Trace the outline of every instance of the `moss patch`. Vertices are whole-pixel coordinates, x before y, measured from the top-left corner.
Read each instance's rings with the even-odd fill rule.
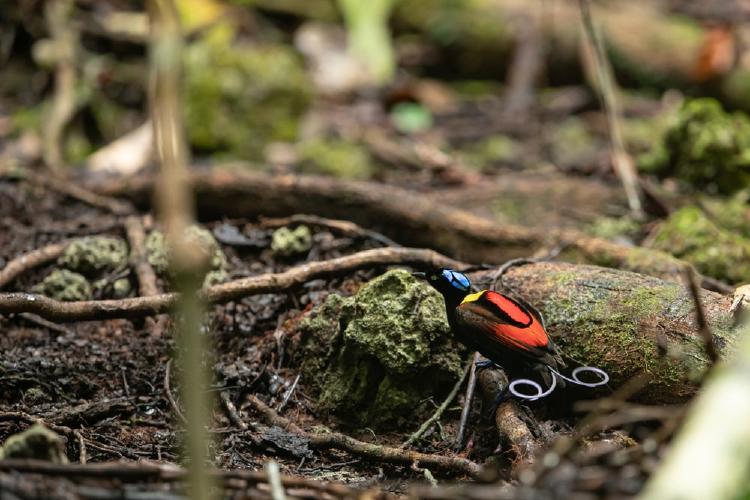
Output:
[[[58,264],[70,270],[89,276],[93,276],[100,273],[124,268],[128,261],[128,249],[125,241],[119,238],[96,236],[98,237],[88,237],[73,241],[65,250],[59,259]]]
[[[280,228],[273,232],[272,239],[271,248],[274,253],[283,257],[288,257],[304,253],[309,251],[312,245],[312,237],[310,229],[307,226],[301,225],[292,230],[286,227]]]
[[[74,301],[89,300],[93,298],[92,287],[86,278],[82,275],[66,269],[55,269],[40,283],[32,288],[34,292],[62,301]]]
[[[653,247],[666,251],[695,265],[698,270],[707,275],[734,283],[744,282],[750,279],[750,240],[719,226],[697,207],[684,207],[671,215],[659,228],[654,238]]]
[[[219,244],[209,230],[196,225],[187,228],[186,233],[187,241],[199,246],[209,257],[209,270],[204,279],[203,286],[209,286],[220,282],[226,279],[226,258]],[[161,231],[155,230],[147,236],[145,244],[148,261],[160,276],[169,279],[169,260],[165,236]]]
[[[443,396],[462,373],[461,348],[451,337],[441,295],[405,270],[392,270],[364,285],[355,297],[345,298],[333,294],[299,324],[302,333],[301,362],[304,377],[317,393],[319,407],[363,425],[381,426],[398,422],[416,424],[418,415],[426,409],[424,403],[427,398]]]
[[[189,45],[185,54],[186,77],[185,94],[185,112],[188,137],[193,146],[202,150],[224,152],[227,156],[250,159],[261,159],[264,147],[271,141],[296,141],[299,121],[309,105],[311,88],[299,57],[289,48],[282,45],[260,45],[256,46],[232,44],[226,37],[212,37]]]
[[[302,163],[302,170],[314,173],[321,173],[337,177],[355,179],[369,179],[375,171],[376,167],[369,155],[361,146],[338,139],[320,139],[308,140],[301,143],[297,147]]]
[[[743,113],[726,113],[715,99],[701,98],[686,101],[668,127],[662,142],[655,147],[650,154],[640,159],[639,166],[644,170],[667,176],[674,176],[700,189],[707,189],[722,193],[731,193],[750,186],[750,119]]]
[[[702,345],[698,339],[671,338],[669,331],[664,330],[663,344],[667,352],[663,356],[657,339],[643,333],[660,329],[658,325],[665,318],[683,318],[693,313],[692,299],[685,293],[683,285],[642,277],[642,284],[633,288],[633,275],[600,270],[594,279],[581,278],[575,270],[553,274],[549,288],[555,292],[546,297],[542,307],[550,331],[566,355],[582,363],[600,367],[610,374],[613,386],[618,386],[643,370],[652,375],[652,381],[644,392],[650,394],[660,394],[661,400],[678,399],[688,394],[679,394],[679,390],[688,390],[683,380],[692,380],[704,371],[708,365]],[[733,337],[730,323],[712,325],[714,333],[729,343]]]
[[[37,423],[32,426],[28,429],[20,433],[10,436],[0,448],[0,459],[35,459],[48,461],[61,464],[68,463],[68,459],[65,452],[65,440],[59,435],[42,425]]]

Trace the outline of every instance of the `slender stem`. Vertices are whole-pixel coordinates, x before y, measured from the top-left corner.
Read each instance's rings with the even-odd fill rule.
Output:
[[[160,175],[157,194],[157,203],[170,251],[170,266],[178,296],[174,305],[177,329],[178,357],[181,363],[181,386],[186,422],[184,447],[188,466],[189,488],[190,497],[195,500],[211,499],[211,480],[205,468],[209,441],[207,429],[210,420],[209,375],[203,360],[207,351],[206,337],[201,330],[206,305],[199,293],[208,258],[197,246],[189,244],[185,238],[186,230],[193,219],[194,210],[192,196],[187,183],[186,167],[189,162],[181,115],[182,35],[178,13],[173,0],[151,0],[149,4],[152,29],[150,91],[151,109],[157,152],[160,163]]]

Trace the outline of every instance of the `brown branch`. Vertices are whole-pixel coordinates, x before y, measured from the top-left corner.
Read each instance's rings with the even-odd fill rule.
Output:
[[[260,414],[269,425],[275,425],[287,431],[300,435],[309,441],[311,447],[318,449],[335,449],[342,450],[369,460],[409,465],[415,462],[423,466],[461,474],[465,474],[475,478],[479,477],[482,470],[481,466],[467,459],[442,455],[428,454],[364,442],[336,432],[318,434],[305,431],[296,424],[285,417],[281,416],[254,395],[249,395],[247,400],[256,412]]]
[[[696,322],[698,331],[703,341],[705,350],[711,364],[715,364],[720,360],[720,356],[714,340],[712,332],[706,318],[706,314],[701,301],[700,292],[696,283],[694,270],[690,267],[686,267],[684,273],[688,288],[694,302]]]
[[[469,375],[469,378],[464,398],[464,404],[462,410],[457,433],[455,445],[456,452],[463,450],[464,444],[464,439],[465,431],[471,409],[472,402],[476,384],[477,375],[477,369],[476,364],[480,358],[480,354],[475,352],[472,359],[472,364]]]
[[[64,241],[62,242],[54,243],[19,256],[7,263],[5,267],[0,270],[0,289],[7,285],[20,275],[34,268],[48,263],[60,257],[71,241]]]
[[[140,296],[146,296],[157,295],[159,292],[157,285],[156,273],[151,265],[148,261],[145,248],[145,242],[146,236],[142,221],[139,216],[128,216],[124,223],[130,248],[129,262],[131,266],[135,271],[138,278]]]
[[[133,206],[127,201],[96,193],[72,182],[53,175],[43,175],[28,169],[22,171],[25,180],[31,183],[61,194],[96,208],[110,212],[116,215],[123,215],[132,214],[134,210]]]
[[[183,425],[186,423],[186,419],[183,413],[179,407],[172,394],[171,386],[170,382],[171,376],[171,366],[173,360],[169,359],[166,364],[164,377],[163,382],[163,387],[165,395],[173,411],[177,417]]]
[[[154,462],[115,462],[80,464],[56,464],[48,461],[11,459],[12,460],[0,460],[0,471],[51,476],[60,476],[72,479],[116,479],[122,482],[163,482],[168,483],[182,481],[187,477],[187,470],[172,464],[161,464]],[[282,475],[281,480],[286,488],[308,489],[321,495],[330,495],[334,498],[354,499],[359,498],[392,498],[387,493],[375,492],[374,496],[369,496],[373,491],[369,490],[360,497],[359,493],[343,484]],[[226,481],[225,488],[239,488],[267,484],[267,474],[263,471],[254,471],[245,469],[215,470],[209,472],[217,479]],[[232,481],[241,483],[232,486]]]
[[[589,236],[579,231],[567,229],[559,230],[498,223],[421,194],[394,186],[367,182],[343,181],[311,176],[274,176],[237,168],[218,168],[209,172],[197,171],[191,173],[190,180],[196,192],[198,207],[201,217],[287,216],[302,213],[349,220],[367,228],[375,229],[404,245],[434,249],[455,258],[476,263],[501,263],[517,257],[527,257],[541,250],[553,247],[564,248],[561,259],[623,269],[677,281],[685,263],[666,253],[650,249],[624,245]],[[146,174],[91,187],[107,195],[126,196],[139,205],[149,204],[155,180]]]
[[[513,475],[517,475],[520,469],[533,463],[535,455],[540,445],[532,434],[523,418],[521,410],[515,400],[507,399],[499,404],[495,409],[494,417],[495,425],[501,439],[508,443],[516,458],[513,464]],[[508,384],[507,376],[501,369],[493,368],[481,369],[478,374],[478,383],[483,396],[484,404],[495,404],[496,399],[500,392],[507,390]]]
[[[201,294],[210,303],[224,303],[254,294],[281,292],[300,286],[310,280],[342,274],[363,268],[381,265],[417,265],[422,266],[464,268],[465,264],[448,258],[430,250],[403,248],[381,248],[361,252],[351,255],[325,261],[313,262],[296,267],[280,273],[272,273],[235,280],[204,289]],[[0,314],[30,312],[53,321],[76,321],[118,318],[134,318],[165,313],[175,304],[177,294],[168,293],[151,296],[113,300],[63,302],[39,295],[23,293],[0,294]]]

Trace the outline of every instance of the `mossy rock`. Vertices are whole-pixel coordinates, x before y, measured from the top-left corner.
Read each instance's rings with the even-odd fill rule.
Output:
[[[746,282],[750,280],[750,239],[719,226],[698,207],[689,206],[674,212],[658,229],[653,240],[653,247],[670,253],[693,264],[703,274],[734,283]]]
[[[663,142],[655,147],[650,154],[640,159],[639,168],[664,176],[674,176],[695,187],[703,190],[707,189],[718,193],[732,193],[750,186],[750,119],[743,113],[726,113],[715,99],[707,98],[687,100],[672,121],[664,135]]]
[[[426,409],[425,399],[443,397],[461,374],[463,349],[452,339],[447,321],[442,297],[433,289],[404,270],[392,270],[370,281],[354,297],[344,298],[334,293],[299,324],[302,337],[300,354],[303,376],[317,394],[319,408],[363,425],[376,426],[399,423],[415,426]]]
[[[226,271],[227,263],[226,258],[219,244],[209,230],[196,225],[187,227],[186,234],[187,241],[200,247],[209,257],[209,270],[204,279],[203,286],[210,286],[226,279],[227,275]],[[164,233],[158,230],[154,230],[147,236],[145,244],[148,262],[161,277],[170,279],[169,270],[169,258]]]
[[[58,260],[60,266],[87,276],[93,276],[104,272],[117,270],[126,267],[128,260],[128,249],[125,241],[119,238],[95,236],[78,239],[69,244]]]
[[[230,157],[261,160],[265,146],[271,141],[296,141],[300,119],[306,111],[311,97],[311,87],[300,59],[294,51],[283,45],[250,45],[234,44],[224,37],[215,37],[190,44],[185,50],[185,112],[187,133],[190,143],[200,150],[218,152]]]
[[[62,464],[68,463],[68,459],[65,451],[66,443],[62,437],[47,428],[41,424],[37,423],[28,429],[20,433],[10,436],[0,448],[0,460],[7,459],[32,459],[43,460],[55,463]]]
[[[599,217],[585,227],[584,231],[593,236],[613,241],[623,242],[632,242],[639,233],[641,229],[639,223],[629,216],[624,216],[620,217]]]
[[[284,257],[288,257],[305,253],[309,251],[312,246],[312,235],[310,230],[306,225],[301,225],[293,229],[286,227],[280,228],[273,232],[271,247],[272,251],[277,255]]]
[[[329,175],[341,178],[354,179],[369,179],[376,170],[376,166],[370,157],[368,152],[361,146],[345,141],[337,139],[307,139],[296,147],[302,162],[302,171]]]
[[[81,274],[65,269],[55,269],[40,283],[33,287],[33,291],[57,300],[64,301],[76,301],[89,300],[93,298],[93,294],[91,285],[87,279]]]

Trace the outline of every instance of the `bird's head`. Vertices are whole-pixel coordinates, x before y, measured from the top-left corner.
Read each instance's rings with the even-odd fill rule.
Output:
[[[416,273],[414,274],[427,280],[429,284],[442,294],[446,301],[446,304],[455,306],[459,304],[463,299],[467,295],[471,292],[471,283],[466,275],[454,270],[445,268],[443,269],[438,269],[425,273]]]

